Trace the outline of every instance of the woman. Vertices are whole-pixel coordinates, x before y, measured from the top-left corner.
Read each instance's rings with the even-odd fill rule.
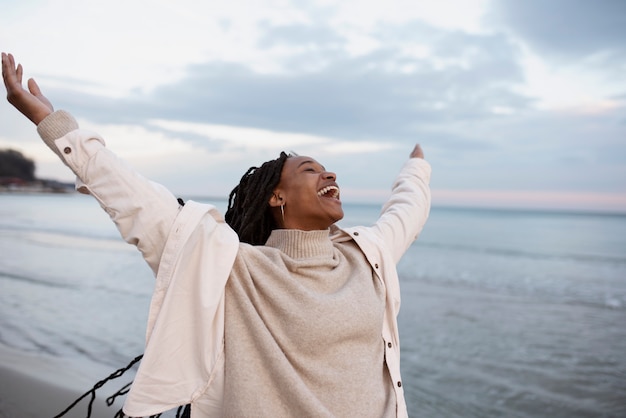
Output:
[[[285,155],[248,171],[231,193],[225,221],[214,207],[190,201],[182,205],[166,189],[141,177],[106,149],[100,136],[79,129],[73,117],[65,111],[55,111],[32,78],[26,91],[21,85],[23,71],[10,54],[2,54],[3,77],[9,102],[36,125],[41,138],[77,176],[77,190],[95,197],[117,226],[126,241],[137,246],[156,275],[156,284],[148,321],[146,351],[123,410],[130,416],[152,415],[190,402],[192,417],[218,416],[407,417],[400,373],[397,321],[400,293],[395,264],[422,229],[430,209],[429,167],[418,144],[394,183],[391,196],[374,227],[340,228],[334,224],[344,217],[335,175],[310,157]]]

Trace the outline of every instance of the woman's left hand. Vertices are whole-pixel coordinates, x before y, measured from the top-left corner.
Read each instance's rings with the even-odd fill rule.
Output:
[[[424,154],[422,149],[420,145],[418,144],[416,144],[413,150],[410,155],[410,158],[424,158]]]
[[[14,57],[10,54],[2,52],[2,71],[3,79],[7,92],[7,99],[13,106],[30,120],[37,125],[46,117],[55,110],[49,100],[42,94],[40,89],[36,82],[32,78],[28,80],[28,91],[22,87],[22,79],[23,69],[20,63],[16,68]]]

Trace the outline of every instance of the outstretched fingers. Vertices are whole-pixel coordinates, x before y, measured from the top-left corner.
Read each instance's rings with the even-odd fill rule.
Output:
[[[8,87],[7,83],[9,82],[8,80],[10,76],[11,71],[10,70],[11,66],[10,61],[10,56],[3,52],[1,56],[2,58],[2,73],[3,81],[5,85],[5,87]]]
[[[2,53],[2,71],[3,79],[7,93],[7,99],[12,103],[18,91],[22,88],[21,85],[23,70],[21,64],[16,67],[14,57],[10,54]]]
[[[7,100],[20,112],[34,123],[38,124],[53,111],[52,105],[42,93],[36,82],[32,79],[28,80],[28,91],[22,87],[23,69],[21,63],[16,66],[15,60],[12,54],[2,53],[2,72],[4,84],[7,92]]]
[[[2,53],[2,68],[3,78],[6,84],[7,81],[12,82],[16,81],[19,76],[19,81],[21,81],[21,76],[23,71],[20,64],[16,70],[14,57],[10,54]]]

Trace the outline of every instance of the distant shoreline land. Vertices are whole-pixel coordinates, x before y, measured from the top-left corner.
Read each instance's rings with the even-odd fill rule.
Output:
[[[75,184],[71,182],[62,182],[51,179],[37,179],[30,181],[15,177],[0,177],[0,193],[75,193]]]
[[[453,209],[520,211],[526,211],[579,214],[596,214],[626,216],[626,195],[615,193],[598,191],[590,192],[502,190],[464,190],[432,189],[433,207]],[[35,177],[35,162],[14,149],[0,149],[0,194],[77,194],[74,181],[62,181]],[[353,199],[343,202],[356,205],[363,204],[382,205],[389,191],[376,189],[363,191],[353,190]],[[228,201],[226,196],[187,194],[183,193],[176,195],[184,200],[211,201]]]
[[[19,151],[11,149],[0,149],[0,193],[4,192],[11,193],[73,193],[75,190],[74,183],[62,182],[56,180],[37,178],[35,175],[35,162],[31,159],[26,157]]]

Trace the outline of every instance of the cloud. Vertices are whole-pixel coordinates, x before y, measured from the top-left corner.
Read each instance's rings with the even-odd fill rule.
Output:
[[[295,132],[354,141],[386,141],[411,142],[422,133],[431,131],[430,126],[468,120],[488,120],[499,115],[526,109],[533,101],[513,89],[523,79],[515,47],[503,36],[449,32],[416,22],[410,22],[400,27],[380,25],[374,31],[381,43],[380,47],[366,54],[354,55],[345,49],[341,35],[326,27],[261,24],[265,31],[259,42],[267,47],[286,45],[279,62],[280,70],[273,72],[258,72],[246,64],[214,61],[189,65],[183,77],[168,84],[163,84],[148,92],[139,91],[127,98],[104,98],[77,91],[53,93],[68,107],[80,109],[82,116],[99,121],[130,123],[133,117],[136,124],[149,119],[175,120],[262,129],[280,132]],[[422,55],[411,48],[418,43],[425,44],[427,49]],[[440,141],[456,141],[448,135],[439,135]],[[303,43],[311,47],[302,48]]]
[[[314,148],[328,154],[349,152],[354,154],[372,152],[392,148],[389,143],[369,141],[351,142],[338,139],[298,133],[279,132],[253,128],[246,128],[224,125],[217,125],[202,123],[190,123],[165,120],[152,120],[149,124],[157,128],[162,128],[172,135],[183,136],[189,140],[189,134],[196,135],[199,140],[195,143],[206,148],[206,139],[210,138],[210,143],[221,142],[224,146],[249,151],[255,151],[261,149],[267,149],[274,150],[280,147],[284,150],[295,149],[309,149]]]
[[[341,45],[345,44],[346,40],[341,34],[329,27],[323,24],[295,24],[275,25],[268,22],[262,22],[260,26],[263,30],[257,44],[262,49],[268,49],[279,46],[286,46],[300,48],[306,48],[308,47],[317,48],[321,46],[325,49],[334,45]]]
[[[623,40],[626,39],[626,3],[621,0],[600,0],[591,2],[584,0],[553,0],[549,1],[535,0],[517,1],[511,0],[493,2],[494,12],[503,25],[522,37],[534,47],[550,56],[571,60],[577,60],[597,54],[606,54],[606,59],[619,57],[622,61],[626,56],[626,45]]]
[[[438,169],[433,181],[434,187],[447,189],[480,188],[487,190],[499,190],[504,184],[511,190],[535,190],[539,191],[560,190],[572,192],[578,190],[626,193],[626,147],[624,143],[625,128],[620,122],[620,116],[625,111],[622,107],[609,112],[587,114],[583,113],[534,111],[503,117],[499,120],[457,126],[449,129],[468,131],[490,145],[474,150],[455,152],[447,148],[430,155],[429,160]]]
[[[594,184],[585,173],[595,170],[606,190],[619,189],[623,186],[611,173],[620,174],[619,159],[625,148],[616,140],[623,132],[612,121],[621,109],[596,114],[580,112],[542,112],[534,108],[534,100],[517,92],[516,88],[523,80],[520,52],[509,38],[500,34],[471,33],[445,30],[415,21],[396,26],[381,24],[372,29],[382,46],[366,53],[354,55],[345,49],[345,39],[327,27],[261,24],[265,34],[260,39],[265,48],[282,47],[276,72],[261,72],[241,63],[211,62],[189,65],[182,79],[121,99],[103,98],[82,93],[58,94],[71,108],[80,109],[81,116],[100,122],[138,124],[147,129],[214,152],[291,149],[317,156],[322,154],[326,165],[343,164],[332,153],[355,154],[357,150],[367,155],[348,170],[345,177],[349,188],[359,185],[351,180],[366,171],[374,177],[367,186],[383,187],[403,159],[394,155],[421,141],[438,172],[433,181],[436,188],[468,187],[501,188],[503,184],[513,188],[569,188],[577,186],[593,188]],[[388,148],[373,147],[366,144],[387,144]]]
[[[35,10],[22,5],[1,18],[0,34],[38,80],[57,108],[72,110],[83,126],[106,134],[113,149],[126,157],[150,177],[183,192],[230,189],[245,168],[271,158],[284,148],[310,155],[337,172],[343,188],[357,196],[381,196],[416,141],[421,143],[434,168],[433,187],[447,189],[600,191],[608,193],[626,193],[625,100],[623,7],[620,2],[457,1],[415,2],[298,1],[275,4],[234,0],[218,10],[200,2],[183,0],[174,7],[164,2],[152,2],[145,21],[116,15],[125,3],[114,0],[96,11],[73,0],[71,17],[49,19],[59,5],[53,1]],[[0,109],[0,145],[18,143],[27,123],[17,126],[13,114]],[[28,38],[32,24],[51,34],[43,44]],[[25,142],[36,151],[32,130]],[[152,145],[149,153],[142,155],[141,148]],[[69,29],[58,31],[58,20]],[[130,12],[146,6],[134,3]],[[109,31],[113,21],[120,29]]]

